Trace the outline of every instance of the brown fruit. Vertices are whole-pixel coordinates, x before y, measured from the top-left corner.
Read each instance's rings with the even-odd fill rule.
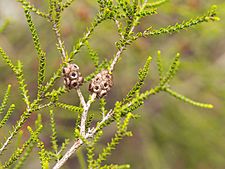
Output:
[[[64,84],[67,88],[72,89],[76,89],[83,84],[84,79],[83,78],[80,72],[79,71],[79,67],[75,64],[67,64],[67,66],[63,68],[62,72],[64,80]]]
[[[94,77],[89,85],[89,91],[93,93],[96,93],[98,98],[101,98],[105,96],[111,88],[113,86],[112,75],[108,70],[103,70]]]

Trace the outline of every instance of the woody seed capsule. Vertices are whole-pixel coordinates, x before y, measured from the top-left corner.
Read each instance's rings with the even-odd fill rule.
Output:
[[[111,88],[113,84],[112,78],[112,74],[110,74],[108,70],[103,70],[94,77],[89,85],[89,91],[93,93],[96,93],[98,98],[102,98],[103,97],[108,93]]]
[[[83,78],[79,70],[79,67],[75,64],[67,64],[67,66],[65,67],[63,67],[62,74],[63,72],[64,84],[65,86],[70,89],[76,89],[83,84],[84,79]]]

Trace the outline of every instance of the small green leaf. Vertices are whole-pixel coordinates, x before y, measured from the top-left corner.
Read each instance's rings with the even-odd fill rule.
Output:
[[[194,101],[191,99],[187,98],[187,97],[177,93],[177,92],[174,91],[168,88],[164,88],[164,92],[165,91],[176,98],[187,103],[191,104],[191,105],[199,107],[204,108],[210,109],[214,107],[213,106],[212,104],[208,104]]]

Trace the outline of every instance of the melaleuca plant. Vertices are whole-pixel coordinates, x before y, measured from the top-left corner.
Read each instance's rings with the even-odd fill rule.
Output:
[[[178,53],[171,62],[167,72],[163,68],[160,50],[157,54],[156,59],[159,77],[159,81],[157,85],[145,91],[141,90],[149,73],[152,57],[148,56],[144,65],[137,74],[137,81],[134,86],[130,86],[130,90],[125,97],[117,101],[112,109],[107,109],[105,95],[110,96],[110,91],[114,83],[120,83],[114,81],[113,77],[117,75],[114,72],[125,50],[136,40],[140,38],[151,38],[151,36],[162,36],[166,34],[176,33],[182,30],[188,29],[196,25],[206,22],[220,20],[216,15],[216,6],[212,6],[206,13],[201,16],[180,22],[174,25],[170,25],[156,29],[150,26],[142,31],[135,28],[141,24],[141,19],[147,16],[151,16],[157,14],[157,9],[168,0],[160,0],[152,2],[145,0],[97,0],[98,10],[95,17],[85,33],[75,44],[71,44],[73,50],[69,51],[66,50],[61,32],[61,27],[62,13],[73,4],[73,0],[48,0],[48,11],[41,11],[30,3],[28,0],[17,0],[23,9],[25,17],[31,33],[33,42],[38,57],[38,66],[37,93],[35,99],[31,99],[24,76],[23,63],[14,59],[8,55],[4,49],[0,47],[0,53],[1,59],[16,76],[19,86],[19,90],[25,107],[18,121],[13,125],[11,130],[0,145],[0,168],[22,168],[25,161],[30,155],[33,149],[37,149],[42,169],[50,168],[57,169],[61,168],[67,161],[71,157],[77,153],[81,147],[86,148],[88,169],[103,169],[130,168],[130,164],[120,165],[107,163],[107,159],[123,137],[132,136],[132,132],[127,128],[132,119],[138,118],[139,114],[133,113],[148,99],[160,92],[166,93],[180,100],[195,106],[203,108],[212,108],[212,104],[207,104],[194,101],[174,91],[170,86],[170,82],[177,73],[180,63],[180,54]],[[40,42],[38,32],[32,18],[31,13],[37,14],[40,18],[51,24],[52,30],[57,40],[55,48],[59,51],[59,57],[61,57],[61,62],[50,78],[46,78],[46,61],[48,57]],[[89,42],[96,28],[106,21],[110,21],[115,24],[120,39],[114,43],[118,52],[110,54],[112,58],[101,61],[99,55],[91,46]],[[32,114],[42,110],[49,113],[52,135],[50,136],[51,142],[51,149],[46,147],[40,137],[45,125],[42,121],[41,114],[38,115],[33,128],[29,126],[27,128],[30,133],[29,137],[23,144],[18,146],[10,156],[4,157],[8,147],[18,134],[22,136],[22,127]],[[58,143],[55,116],[57,107],[76,113],[75,126],[70,138],[65,138],[61,145]],[[5,125],[15,109],[15,104],[11,104],[8,109],[6,109],[10,95],[11,85],[10,83],[1,102],[0,111],[0,129]],[[83,46],[87,50],[95,69],[93,72],[87,75],[82,75],[79,71],[86,67],[79,67],[76,62],[80,58],[76,57]],[[96,154],[95,148],[104,133],[102,129],[115,123],[116,129],[115,134],[102,150]],[[80,104],[75,105],[66,104],[62,97],[75,90],[78,94],[73,96],[79,98]],[[96,101],[100,103],[99,106],[100,117],[96,115],[97,123],[93,117],[95,114],[90,114],[92,104]],[[0,33],[7,28],[8,20],[0,28]],[[61,87],[55,85],[57,81],[61,81]],[[82,85],[86,83],[89,83],[89,89]],[[90,94],[88,98],[83,97],[88,93]]]

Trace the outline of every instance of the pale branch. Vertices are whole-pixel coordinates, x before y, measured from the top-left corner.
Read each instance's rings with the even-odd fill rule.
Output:
[[[55,102],[49,102],[49,103],[41,105],[41,103],[37,108],[37,110],[41,110],[41,109],[50,107],[55,104],[53,103]]]
[[[81,105],[84,107],[86,107],[86,103],[82,93],[79,87],[77,90],[77,93],[80,100]]]
[[[58,27],[56,22],[54,22],[53,25],[53,29],[56,35],[56,36],[58,43],[58,48],[60,51],[62,55],[63,59],[66,59],[66,51],[64,46],[64,42],[61,40],[61,36],[60,31]]]
[[[77,140],[76,140],[72,146],[65,154],[54,166],[53,169],[57,169],[61,168],[64,164],[76,151],[83,143],[84,142],[80,139],[79,139]]]
[[[85,137],[86,123],[87,118],[89,109],[91,105],[91,103],[95,100],[96,96],[96,93],[93,93],[91,96],[91,97],[87,103],[86,103],[85,107],[82,108],[84,109],[81,117],[80,130],[80,132],[81,136]]]
[[[116,18],[115,21],[118,31],[120,31],[121,27],[120,23],[121,24]],[[124,34],[123,36],[122,32],[119,32],[119,36],[120,35],[123,40],[124,38]]]
[[[64,43],[61,38],[61,35],[59,26],[60,22],[60,18],[61,14],[60,11],[57,11],[59,9],[56,9],[56,18],[54,20],[52,16],[53,15],[49,15],[49,19],[50,21],[53,25],[52,24],[52,28],[54,31],[56,36],[57,42],[57,47],[60,52],[62,56],[62,58],[63,62],[66,58],[66,52],[65,48]]]
[[[80,90],[81,89],[77,89],[77,92],[80,99],[80,101],[83,107],[83,112],[81,118],[80,128],[80,132],[81,136],[83,136],[86,140],[87,138],[85,133],[86,127],[86,122],[88,114],[88,112],[92,102],[95,100],[96,96],[96,94],[95,93],[91,95],[91,97],[88,101],[87,103],[86,103],[82,94]],[[69,158],[69,157],[73,155],[76,151],[83,143],[82,139],[77,139],[72,146],[58,162],[57,162],[53,168],[54,169],[59,169]],[[94,133],[93,134],[94,136]]]
[[[105,116],[104,115],[101,121],[101,122],[98,123],[97,126],[91,129],[89,129],[85,136],[85,138],[93,138],[93,137],[96,133],[106,121],[110,119],[114,113],[114,111],[110,110]]]
[[[40,105],[36,107],[31,106],[33,107],[32,108],[28,107],[27,107],[25,112],[22,115],[19,120],[13,128],[13,130],[14,131],[10,132],[10,135],[5,141],[2,145],[2,147],[0,149],[0,156],[2,153],[10,143],[10,142],[17,133],[22,126],[30,116],[31,114],[33,114],[31,113],[44,108],[49,107],[54,104],[52,103],[54,102],[50,102],[44,105]],[[32,105],[35,101],[31,104]],[[38,104],[38,102],[35,103]]]
[[[78,53],[82,46],[84,46],[85,43],[89,38],[95,29],[100,23],[106,19],[106,18],[102,13],[98,13],[95,18],[93,22],[92,24],[91,22],[91,26],[87,29],[87,31],[84,35],[83,37],[78,40],[78,43],[74,44],[72,50],[69,55],[69,59],[72,59],[74,55],[75,56]]]
[[[126,47],[124,46],[122,46],[117,52],[114,58],[112,63],[111,63],[109,71],[112,72],[114,69],[115,65],[118,61],[118,60],[120,57],[123,51],[123,49],[124,51]]]
[[[10,134],[10,135],[6,140],[0,149],[0,156],[2,153],[6,148],[9,144],[12,139],[17,133],[24,123],[29,117],[31,113],[32,112],[27,111],[29,112],[24,112],[22,116],[21,116],[19,121],[17,123],[15,127],[13,127],[13,130]]]
[[[117,52],[110,66],[109,72],[110,71],[111,73],[114,69],[115,65],[118,61],[122,53],[126,48],[127,42],[129,43],[130,39],[127,39],[123,36],[121,36],[123,41],[124,39],[125,41],[124,45],[120,47],[120,48]],[[133,21],[133,25],[130,29],[129,33],[127,34],[129,35],[134,31],[135,27],[134,23],[137,23],[138,22],[140,18],[138,17]],[[143,9],[144,11],[145,6],[147,2],[147,0],[145,0],[143,4],[140,9],[140,13]],[[119,23],[116,19],[115,21],[118,28],[119,24],[118,26]]]
[[[80,47],[79,48],[75,48],[70,54],[70,58],[71,58],[78,53],[79,50],[81,46],[83,46],[86,41],[91,34],[92,31],[91,30],[87,30],[89,31],[83,36],[85,37],[81,38],[82,40],[78,42],[78,43]]]
[[[83,143],[82,139],[79,139],[74,142],[74,143],[71,147],[59,161],[54,165],[53,169],[57,169],[61,168],[70,157],[76,152],[79,147],[83,145],[84,141]],[[84,139],[86,139],[93,138],[96,133],[100,128],[107,120],[111,118],[114,112],[111,109],[107,114],[101,121],[102,122],[98,123],[96,127],[90,130],[84,135]]]

